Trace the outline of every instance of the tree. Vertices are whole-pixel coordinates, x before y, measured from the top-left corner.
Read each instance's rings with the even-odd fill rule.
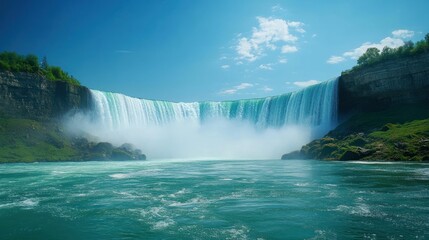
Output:
[[[44,56],[42,60],[41,67],[43,70],[47,71],[49,66],[47,60],[46,56]]]
[[[38,57],[36,55],[30,54],[26,56],[25,61],[25,65],[23,66],[24,70],[27,70],[29,72],[37,72],[39,68],[39,66]]]
[[[429,43],[429,34],[428,32],[425,36],[425,40],[428,45]]]
[[[381,55],[380,55],[382,59],[388,59],[393,53],[393,49],[387,46],[385,46],[382,50]]]
[[[368,48],[366,52],[359,58],[357,62],[358,64],[359,65],[372,63],[379,59],[380,55],[380,50],[374,47],[372,48]]]
[[[402,50],[404,54],[407,54],[411,52],[411,51],[414,47],[414,43],[411,41],[406,41],[402,47]]]

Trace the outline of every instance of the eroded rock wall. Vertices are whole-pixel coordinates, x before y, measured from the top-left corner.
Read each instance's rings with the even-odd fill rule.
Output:
[[[429,53],[420,54],[420,55],[394,59],[363,68],[341,76],[339,82],[339,106],[340,116],[346,116],[358,111],[370,111],[383,109],[394,104],[404,103],[427,102],[429,110]]]
[[[69,111],[80,110],[85,110],[89,109],[90,93],[86,87],[72,85],[65,82],[55,81],[50,81],[36,74],[24,73],[15,73],[4,71],[0,71],[0,114],[7,117],[33,119],[36,120],[47,120],[60,117]]]

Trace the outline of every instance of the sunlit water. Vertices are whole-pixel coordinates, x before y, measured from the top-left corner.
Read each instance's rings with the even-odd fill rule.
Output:
[[[11,164],[0,165],[0,239],[427,239],[429,235],[429,164],[371,164],[355,162],[284,161],[164,161],[160,161]]]

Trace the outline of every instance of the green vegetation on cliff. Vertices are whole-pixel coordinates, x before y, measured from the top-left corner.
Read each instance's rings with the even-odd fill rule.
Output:
[[[394,106],[382,111],[360,113],[352,117],[322,138],[314,141],[302,147],[300,151],[284,155],[282,159],[299,158],[321,159],[328,160],[383,160],[418,161],[429,161],[429,110],[425,104],[413,105]]]
[[[356,70],[364,68],[373,65],[377,63],[384,62],[388,60],[402,58],[407,56],[411,56],[429,52],[429,32],[423,40],[414,43],[411,41],[407,41],[404,45],[397,48],[384,47],[381,52],[378,48],[368,48],[366,52],[357,60],[357,65],[352,68],[351,70],[343,71],[342,75],[348,74]]]
[[[49,66],[49,65],[45,56],[40,64],[37,56],[31,54],[24,56],[18,54],[14,52],[2,52],[0,55],[0,70],[15,72],[22,72],[33,73],[38,74],[45,77],[50,80],[55,81],[62,81],[67,82],[74,85],[80,85],[79,81],[70,75],[59,67],[55,66]]]
[[[129,144],[125,144],[120,147],[114,147],[109,143],[102,142],[98,143],[90,142],[84,138],[80,138],[72,137],[66,134],[59,124],[55,123],[42,123],[37,121],[24,119],[0,118],[0,163],[17,162],[56,161],[72,161],[99,160],[143,160],[147,157],[139,150],[135,149]]]

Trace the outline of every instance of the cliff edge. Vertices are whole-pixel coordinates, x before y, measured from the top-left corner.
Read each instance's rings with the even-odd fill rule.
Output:
[[[389,60],[385,61],[346,73],[343,73],[339,79],[339,114],[342,120],[357,112],[362,112],[382,110],[396,104],[424,102],[429,102],[429,53],[424,53],[418,55]]]
[[[49,80],[39,75],[31,73],[12,72],[6,71],[0,71],[0,116],[12,118],[20,118],[45,121],[57,118],[62,116],[69,111],[78,110],[84,111],[89,109],[90,101],[90,93],[88,88],[81,86],[73,85],[66,82]]]

